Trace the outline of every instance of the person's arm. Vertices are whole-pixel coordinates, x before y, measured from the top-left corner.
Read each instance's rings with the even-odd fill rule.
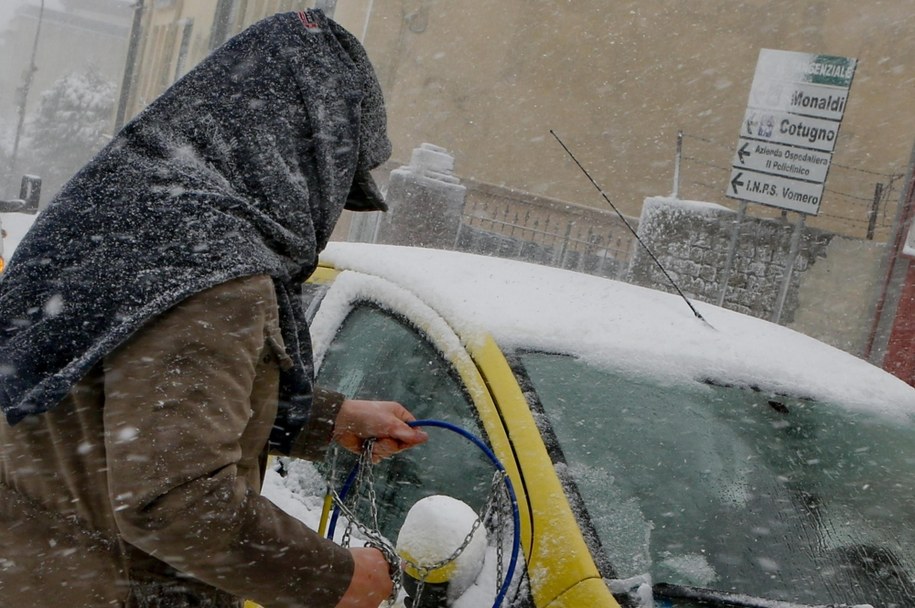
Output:
[[[327,450],[332,441],[336,419],[343,404],[346,399],[344,395],[335,391],[322,387],[315,387],[313,392],[311,409],[307,423],[294,438],[289,453],[284,455],[312,461],[319,461],[324,459]]]
[[[274,390],[262,383],[278,382],[278,371],[265,378],[257,377],[265,368],[265,328],[275,312],[272,282],[266,277],[254,277],[228,283],[195,295],[151,323],[105,360],[105,421],[110,500],[122,538],[181,571],[235,595],[272,607],[333,607],[345,597],[354,584],[370,583],[356,589],[362,600],[390,590],[387,568],[372,567],[372,551],[354,560],[355,553],[326,540],[263,497],[243,470],[256,466],[256,455],[266,444],[275,412],[252,410],[252,393]],[[367,569],[373,576],[358,574]]]

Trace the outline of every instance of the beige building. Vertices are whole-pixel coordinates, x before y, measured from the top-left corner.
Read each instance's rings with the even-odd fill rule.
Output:
[[[445,148],[456,157],[455,174],[475,182],[578,205],[602,207],[603,201],[549,133],[558,133],[626,215],[638,217],[644,197],[673,192],[678,131],[684,132],[678,196],[737,206],[724,196],[759,49],[766,48],[856,57],[858,65],[819,215],[806,225],[864,239],[872,211],[876,240],[887,239],[915,134],[915,12],[911,0],[653,0],[627,1],[587,0],[326,0],[320,3],[365,44],[377,70],[388,101],[394,166],[407,163],[413,148],[426,141]],[[227,36],[269,13],[312,7],[315,1],[247,0],[146,0],[138,68],[128,113],[137,111]],[[751,204],[751,215],[777,215],[780,211]]]
[[[134,115],[215,48],[248,25],[277,12],[299,10],[314,7],[314,0],[145,0],[138,5],[141,16],[136,49],[137,54],[134,79],[128,91],[121,91],[127,102],[127,117]]]
[[[36,72],[28,100],[28,111],[34,110],[39,101],[41,93],[51,87],[54,82],[72,72],[93,68],[118,85],[125,66],[125,58],[130,30],[132,10],[130,4],[124,0],[63,0],[56,2],[47,1],[43,13],[39,2],[30,2],[20,7],[0,35],[0,84],[0,107],[5,117],[17,112],[17,89],[23,85],[24,75],[31,63],[31,55],[40,22],[40,33],[35,55]]]

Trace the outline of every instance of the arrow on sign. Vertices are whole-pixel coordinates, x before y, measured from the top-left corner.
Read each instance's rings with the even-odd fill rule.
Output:
[[[746,141],[737,153],[741,164],[744,164],[745,157],[749,156],[753,153],[747,150],[749,144]]]
[[[740,172],[732,179],[730,183],[736,195],[738,192],[738,186],[743,186],[745,182],[739,181],[742,176],[742,172]]]

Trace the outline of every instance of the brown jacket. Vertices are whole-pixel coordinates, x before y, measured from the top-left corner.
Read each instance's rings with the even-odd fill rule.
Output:
[[[348,551],[330,543],[259,495],[268,436],[276,413],[279,369],[287,360],[278,326],[276,300],[272,279],[263,275],[234,280],[197,294],[151,322],[86,376],[54,411],[25,419],[14,427],[0,423],[0,594],[5,604],[19,608],[66,606],[237,606],[244,597],[268,607],[334,606],[347,588],[354,567]],[[310,423],[296,440],[296,456],[319,457],[328,443],[342,395],[318,391]]]

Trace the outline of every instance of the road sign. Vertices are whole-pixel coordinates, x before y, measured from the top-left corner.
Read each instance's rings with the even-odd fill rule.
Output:
[[[825,183],[831,156],[825,152],[797,148],[793,146],[754,140],[741,136],[738,141],[738,147],[732,160],[732,168],[771,174],[797,179]]]
[[[848,95],[848,90],[830,86],[801,83],[787,83],[763,79],[759,81],[754,80],[750,93],[749,106],[760,109],[782,110],[787,109],[797,114],[836,120],[841,120],[847,103]]]
[[[727,196],[813,215],[818,214],[824,186],[845,108],[856,63],[853,58],[761,49],[733,161]]]
[[[809,182],[797,180],[775,175],[752,171],[738,171],[733,172],[728,188],[728,196],[742,200],[770,205],[775,200],[779,201],[778,207],[810,215],[815,215],[819,207],[823,187],[822,183]]]
[[[792,113],[748,108],[745,113],[743,129],[741,133],[743,137],[784,144],[800,148],[805,148],[827,152],[833,152],[838,134],[839,121],[830,120],[796,115]]]

